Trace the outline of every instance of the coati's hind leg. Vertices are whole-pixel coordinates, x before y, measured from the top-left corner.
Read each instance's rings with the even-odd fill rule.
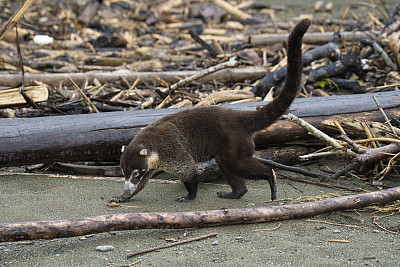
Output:
[[[252,148],[248,147],[244,144],[239,145],[235,144],[236,145],[232,145],[232,149],[227,149],[226,152],[220,155],[220,159],[221,165],[223,165],[226,172],[238,177],[253,180],[260,180],[264,179],[268,181],[270,186],[271,192],[271,198],[272,200],[276,199],[276,181],[271,168],[259,162],[252,157]]]
[[[233,190],[231,192],[227,192],[221,191],[217,193],[218,196],[222,198],[235,199],[237,199],[241,197],[247,192],[247,188],[244,179],[240,177],[234,175],[228,172],[225,168],[220,162],[219,166],[227,182]]]

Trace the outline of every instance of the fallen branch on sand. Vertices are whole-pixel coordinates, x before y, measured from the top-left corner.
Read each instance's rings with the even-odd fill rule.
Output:
[[[135,213],[115,214],[74,219],[13,223],[6,223],[0,224],[0,242],[5,242],[21,240],[43,239],[47,239],[78,236],[93,233],[98,233],[112,231],[147,229],[159,229],[205,227],[209,227],[219,225],[224,225],[246,223],[256,223],[309,217],[333,211],[362,208],[374,204],[385,204],[400,199],[400,187],[393,188],[369,193],[346,196],[313,202],[256,208],[238,209],[227,209],[207,211],[143,213]]]

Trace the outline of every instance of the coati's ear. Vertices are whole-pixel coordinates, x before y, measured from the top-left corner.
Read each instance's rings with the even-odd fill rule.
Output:
[[[141,150],[140,150],[139,154],[142,156],[147,156],[148,152],[147,149],[143,149]]]
[[[121,153],[123,153],[125,151],[126,147],[124,144],[121,148]]]

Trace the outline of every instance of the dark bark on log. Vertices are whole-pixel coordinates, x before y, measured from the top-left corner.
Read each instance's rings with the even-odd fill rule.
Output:
[[[142,110],[138,111],[105,113],[22,119],[0,119],[0,166],[17,166],[40,163],[50,163],[58,161],[119,160],[121,146],[128,144],[141,128],[169,114],[175,113],[184,109],[162,109],[158,110]],[[350,95],[330,97],[296,99],[296,100],[288,111],[311,122],[315,125],[319,125],[321,121],[335,115],[359,116],[364,115],[369,120],[383,121],[376,111],[376,105],[369,93],[363,95]],[[279,121],[267,129],[260,132],[255,136],[255,142],[258,148],[266,147],[271,145],[296,139],[310,138],[304,129],[294,124],[284,121]],[[374,93],[389,117],[400,117],[400,91]],[[229,108],[243,110],[255,110],[259,106],[266,103],[255,102],[251,103],[224,106]]]
[[[367,88],[371,88],[368,86],[363,86],[356,80],[352,80],[340,78],[331,78],[330,80],[334,82],[340,90],[348,90],[352,91],[352,93],[356,94],[361,93],[365,93],[367,92]]]
[[[317,47],[303,54],[303,65],[305,66],[318,59],[327,57],[331,57],[337,60],[340,56],[340,47],[336,42],[331,42],[321,46]],[[275,86],[286,77],[287,67],[285,66],[271,73],[266,75],[260,82],[256,88],[255,94],[258,96],[264,97],[273,86]]]
[[[74,236],[111,231],[146,229],[174,229],[200,227],[210,227],[218,225],[226,225],[235,224],[254,223],[310,217],[329,212],[344,210],[361,208],[373,204],[385,204],[400,199],[400,187],[394,188],[368,193],[341,197],[306,203],[277,206],[242,209],[227,209],[207,211],[179,212],[141,213],[135,213],[117,214],[61,220],[12,223],[6,223],[0,224],[0,242],[7,242],[21,240],[46,239],[70,237]]]
[[[355,73],[362,77],[362,66],[361,59],[358,53],[348,52],[342,59],[325,66],[319,68],[310,72],[308,76],[308,83],[314,83],[323,79],[328,78],[334,76],[339,76],[345,73],[350,74]]]
[[[255,156],[262,158],[269,159],[276,162],[287,165],[292,165],[300,163],[299,156],[312,153],[317,149],[303,145],[305,144],[296,145],[292,145],[288,144],[283,146],[272,146],[262,150],[256,151]]]

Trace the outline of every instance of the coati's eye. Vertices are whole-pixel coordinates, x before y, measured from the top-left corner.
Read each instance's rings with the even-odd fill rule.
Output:
[[[142,156],[147,156],[148,152],[147,149],[143,149],[141,150],[140,150],[139,154]]]
[[[139,170],[138,169],[134,169],[132,173],[133,177],[135,178],[139,176]]]

